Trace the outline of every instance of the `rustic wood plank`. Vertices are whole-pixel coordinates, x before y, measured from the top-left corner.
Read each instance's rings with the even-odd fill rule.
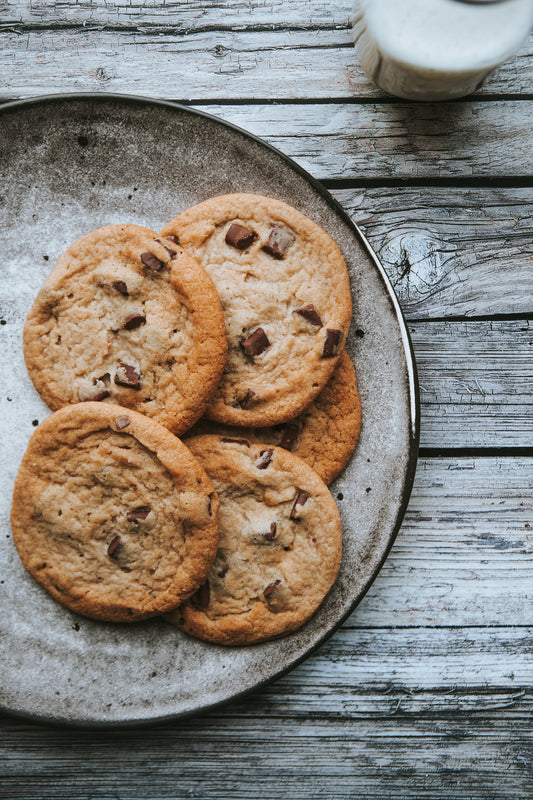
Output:
[[[7,99],[64,91],[110,91],[160,97],[164,95],[183,100],[210,101],[225,99],[227,95],[227,80],[231,79],[232,99],[266,98],[275,99],[385,98],[385,94],[368,80],[360,67],[349,29],[227,31],[223,30],[190,31],[181,19],[183,12],[153,24],[157,17],[145,5],[118,10],[108,6],[105,21],[95,17],[91,5],[89,12],[76,20],[76,28],[67,27],[70,19],[62,21],[61,12],[79,15],[78,6],[53,6],[48,15],[32,6],[32,16],[38,15],[40,21],[37,29],[15,20],[0,25],[0,76],[2,83],[0,98]],[[476,96],[529,94],[533,83],[532,36],[516,56],[504,65],[477,91]],[[144,21],[144,14],[153,21],[151,30]],[[166,5],[156,8],[168,14]],[[101,30],[103,24],[113,30]],[[58,9],[55,18],[52,9]]]
[[[425,448],[466,448],[533,447],[533,441],[533,322],[529,320],[485,321],[419,321],[409,324],[418,367],[422,407],[421,446]],[[364,330],[364,320],[356,320],[357,327]]]
[[[347,627],[482,625],[526,625],[533,619],[533,458],[420,458],[408,510],[394,546],[376,580],[365,597],[346,623]]]
[[[473,800],[523,800],[530,795],[531,781],[528,773],[531,742],[530,728],[525,715],[507,726],[495,726],[493,717],[472,720],[465,714],[446,720],[436,713],[415,724],[399,715],[373,723],[336,721],[329,724],[310,719],[307,723],[259,720],[256,725],[224,725],[222,720],[172,729],[101,737],[107,748],[92,749],[94,739],[62,738],[41,731],[30,749],[19,746],[21,755],[12,767],[19,772],[2,780],[8,800],[92,800],[96,797],[171,800],[182,798],[247,800],[258,798],[293,800],[341,800],[415,797],[420,800],[447,800],[451,797]],[[8,732],[24,741],[27,731],[16,728]],[[49,758],[45,738],[57,742]]]
[[[417,322],[410,325],[419,373],[422,406],[421,447],[504,447],[508,446],[533,447],[533,320],[492,321],[468,322]]]
[[[164,4],[152,0],[81,0],[75,3],[63,2],[57,3],[52,0],[32,0],[30,6],[22,0],[5,0],[2,6],[3,19],[6,23],[16,21],[27,24],[38,22],[45,24],[55,22],[67,22],[76,24],[91,23],[98,25],[110,25],[120,20],[133,26],[137,24],[154,24],[159,21],[174,26],[183,33],[205,30],[229,30],[281,28],[286,29],[347,29],[351,26],[352,0],[340,0],[333,4],[324,0],[293,0],[289,3],[277,0],[188,0],[184,3],[179,0],[167,0]]]
[[[250,699],[205,716],[147,730],[97,731],[47,730],[5,717],[2,721],[2,786],[10,800],[85,798],[99,796],[172,798],[181,797],[222,798],[279,797],[297,800],[308,798],[374,798],[378,796],[434,798],[523,798],[528,796],[531,732],[530,654],[533,634],[532,628],[482,629],[341,631],[297,670]]]
[[[333,194],[364,232],[388,273],[408,319],[455,316],[480,316],[514,314],[533,315],[533,223],[532,218],[533,188],[475,188],[409,187],[392,188],[335,190]]]
[[[533,120],[533,100],[495,102],[468,101],[451,104],[372,103],[360,105],[355,103],[310,104],[206,105],[202,108],[263,138],[293,158],[318,179],[339,179],[362,182],[366,180],[463,178],[490,177],[492,181],[501,178],[531,176],[533,172],[530,143]],[[74,85],[63,83],[63,90],[84,87],[77,77],[81,55],[74,49],[71,54]],[[101,74],[97,59],[85,66],[105,85],[107,75]],[[41,73],[41,64],[35,63],[31,69],[37,80],[46,79]],[[55,87],[47,83],[48,92]]]
[[[371,179],[423,179],[460,177],[472,179],[476,177],[531,176],[533,169],[531,154],[531,127],[533,123],[533,101],[505,101],[494,103],[469,100],[453,104],[421,104],[403,103],[377,104],[292,104],[249,106],[206,106],[207,110],[262,137],[294,159],[318,179],[366,180]]]

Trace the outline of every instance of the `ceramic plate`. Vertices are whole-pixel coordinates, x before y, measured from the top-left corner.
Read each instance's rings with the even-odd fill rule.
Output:
[[[365,593],[381,567],[403,517],[414,475],[418,440],[418,396],[414,360],[405,323],[390,284],[364,238],[333,198],[295,163],[260,140],[213,117],[176,105],[120,95],[59,95],[0,107],[0,220],[2,263],[1,323],[1,403],[0,660],[0,705],[7,711],[40,720],[85,725],[137,724],[172,718],[206,709],[255,689],[296,665],[341,624]],[[319,223],[341,245],[352,279],[354,316],[347,348],[355,364],[363,409],[362,432],[355,456],[331,488],[343,521],[344,549],[339,580],[315,616],[298,632],[277,641],[243,648],[222,648],[188,638],[160,620],[124,626],[94,622],[74,614],[57,604],[24,572],[10,535],[9,512],[14,477],[34,426],[50,413],[34,390],[24,367],[21,338],[24,320],[37,291],[61,252],[77,238],[105,224],[132,222],[157,230],[184,209],[210,196],[237,191],[255,192],[283,199]]]

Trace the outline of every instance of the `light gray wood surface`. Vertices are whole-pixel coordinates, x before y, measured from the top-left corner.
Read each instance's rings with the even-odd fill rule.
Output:
[[[0,798],[102,798],[407,798],[519,800],[533,796],[532,688],[533,684],[533,311],[532,208],[533,38],[470,98],[450,104],[416,104],[390,99],[368,82],[357,62],[349,27],[351,0],[336,3],[270,0],[211,2],[24,2],[13,0],[0,3],[0,100],[71,91],[115,91],[188,102],[265,138],[322,180],[366,234],[390,276],[408,320],[418,362],[422,408],[421,455],[410,505],[395,545],[370,591],[339,632],[293,672],[250,697],[205,715],[148,729],[109,732],[51,729],[4,715],[0,717]]]

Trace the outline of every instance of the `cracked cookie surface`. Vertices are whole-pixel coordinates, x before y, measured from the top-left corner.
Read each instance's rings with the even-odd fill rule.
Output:
[[[195,594],[179,608],[167,615],[166,619],[193,636],[216,643],[230,645],[245,645],[267,640],[296,630],[314,614],[335,581],[340,564],[342,544],[341,525],[338,510],[331,494],[321,479],[305,462],[283,449],[234,438],[206,435],[189,440],[188,445],[213,481],[219,500],[220,537],[216,558],[206,581]]]
[[[210,199],[184,211],[164,228],[162,236],[177,235],[182,246],[200,261],[215,283],[223,305],[229,346],[227,364],[220,384],[206,413],[209,418],[226,424],[242,426],[271,425],[287,421],[300,413],[319,393],[331,376],[346,339],[351,317],[351,299],[348,272],[339,247],[325,231],[303,214],[281,201],[252,194],[239,193]]]
[[[318,397],[298,417],[281,425],[255,428],[233,427],[202,418],[187,433],[187,437],[212,433],[230,437],[243,437],[250,441],[276,445],[288,450],[306,461],[320,476],[326,484],[330,484],[346,465],[357,444],[361,426],[361,406],[354,367],[347,353],[343,351],[332,376]]]
[[[212,281],[196,260],[188,255],[173,241],[164,239],[148,229],[134,225],[112,225],[97,230],[79,239],[61,256],[40,290],[26,320],[23,334],[25,362],[32,381],[45,402],[53,409],[83,401],[113,403],[137,410],[161,423],[178,435],[183,433],[201,416],[216,388],[225,363],[227,345],[222,307]]]
[[[218,501],[210,479],[185,445],[162,426],[136,412],[108,404],[87,402],[63,408],[46,419],[33,433],[16,478],[11,513],[13,538],[24,567],[54,598],[72,610],[94,619],[123,622],[139,620],[173,609],[202,584],[212,564],[218,543]]]

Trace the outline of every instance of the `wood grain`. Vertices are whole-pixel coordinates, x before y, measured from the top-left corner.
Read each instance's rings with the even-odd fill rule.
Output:
[[[301,800],[305,798],[450,797],[525,799],[529,782],[532,698],[521,682],[528,681],[530,664],[523,648],[533,641],[531,629],[472,629],[466,631],[427,629],[411,632],[393,630],[385,632],[341,631],[301,667],[254,697],[203,717],[146,730],[105,732],[44,730],[16,720],[2,718],[5,735],[1,751],[3,770],[2,792],[12,800],[112,797],[137,798],[142,785],[142,798],[226,798],[279,797]],[[502,685],[487,685],[487,679],[500,681]]]
[[[471,188],[419,186],[391,188],[334,190],[333,194],[363,231],[385,267],[408,319],[502,315],[533,315],[533,222],[531,211],[533,188]]]
[[[417,322],[410,325],[419,374],[422,409],[421,447],[533,447],[533,324],[531,320],[492,321],[482,322]]]
[[[161,97],[161,86],[166,86],[165,95],[185,100],[226,98],[227,91],[223,76],[230,78],[232,98],[304,99],[311,98],[385,98],[385,94],[366,78],[357,60],[350,23],[351,2],[332,3],[257,3],[227,2],[221,14],[221,3],[170,3],[166,4],[81,2],[76,4],[44,2],[27,4],[20,1],[4,3],[0,33],[0,77],[5,77],[2,97],[25,96],[67,90],[107,90]],[[533,40],[530,36],[519,52],[483,83],[476,96],[530,94],[533,81],[532,60]],[[298,81],[287,78],[298,73]],[[39,66],[37,75],[32,67]]]
[[[202,105],[203,109],[261,137],[294,159],[318,179],[333,181],[341,179],[348,182],[421,180],[429,182],[437,180],[490,178],[492,182],[503,179],[531,180],[533,172],[529,134],[533,124],[533,100],[504,101],[497,103],[469,100],[452,104],[371,103],[362,105],[353,103],[310,104]],[[62,80],[63,91],[88,88],[78,73],[81,56],[74,46],[71,51],[73,84]],[[46,79],[43,63],[23,66],[26,74],[39,81]],[[85,63],[98,80],[107,81],[92,54]],[[39,86],[33,86],[29,94],[39,93]],[[60,89],[50,81],[49,91]]]
[[[407,513],[393,548],[378,577],[361,603],[346,623],[346,627],[428,626],[493,625],[530,625],[533,615],[533,458],[448,457],[420,459]]]
[[[533,101],[506,101],[491,103],[470,100],[452,104],[419,104],[405,103],[369,104],[302,104],[262,105],[252,109],[248,106],[207,106],[206,110],[263,138],[293,158],[317,178],[332,180],[405,179],[460,178],[530,176],[533,170],[530,145],[530,132],[533,120]]]

